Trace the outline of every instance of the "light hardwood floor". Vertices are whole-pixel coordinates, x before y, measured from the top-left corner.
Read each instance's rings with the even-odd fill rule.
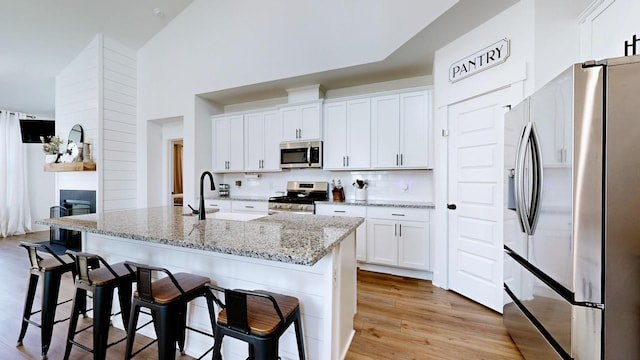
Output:
[[[477,304],[455,293],[432,286],[429,281],[410,279],[368,272],[358,271],[358,312],[355,319],[356,334],[346,358],[347,360],[414,359],[487,359],[523,359],[504,328],[500,315]],[[0,239],[0,359],[40,359],[40,345],[39,330],[30,325],[22,347],[15,347],[19,332],[28,275],[28,261],[26,251],[18,246],[19,240],[40,241],[48,239],[49,232],[41,232],[22,236],[16,236]],[[68,321],[54,326],[54,333],[48,359],[55,360],[63,358]],[[124,342],[108,349],[107,359],[122,359],[124,355]],[[71,277],[67,276],[63,281],[60,298],[69,299],[73,292]],[[91,354],[74,347],[70,359],[92,359]],[[134,359],[156,359],[156,349],[153,345]],[[70,302],[59,307],[59,319],[70,312]],[[90,331],[79,338],[90,346]],[[125,333],[115,329],[110,337],[117,338]],[[147,339],[138,335],[136,341],[143,344]],[[191,359],[191,357],[177,354],[176,359]]]

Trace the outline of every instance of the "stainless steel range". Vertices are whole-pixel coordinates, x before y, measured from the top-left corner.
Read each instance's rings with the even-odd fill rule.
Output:
[[[324,201],[328,200],[328,182],[309,182],[287,181],[287,192],[285,196],[273,197],[269,198],[269,215],[283,212],[290,213],[315,214],[315,201]]]

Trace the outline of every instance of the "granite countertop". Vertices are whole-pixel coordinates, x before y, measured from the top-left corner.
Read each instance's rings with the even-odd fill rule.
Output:
[[[314,215],[281,213],[262,217],[247,221],[239,221],[215,219],[198,220],[197,216],[189,214],[185,216],[181,207],[159,207],[151,208],[119,211],[37,220],[42,225],[156,243],[295,264],[311,266],[327,254],[362,223],[365,219]]]
[[[323,201],[316,201],[317,204],[342,205],[365,206],[393,207],[410,208],[435,209],[435,204],[431,202],[414,202],[391,200],[375,200],[357,201],[353,199],[348,199],[343,202],[335,202],[331,200]],[[205,198],[208,200],[219,200],[242,201],[261,201],[265,202],[268,201],[269,197],[261,196],[255,195],[257,196],[240,196],[218,197]]]
[[[253,201],[266,202],[269,200],[269,196],[261,196],[257,195],[251,196],[252,195],[239,196],[229,195],[231,196],[222,197],[218,196],[212,197],[205,197],[205,200],[214,200],[218,201],[219,200],[240,201]]]
[[[426,209],[434,209],[435,205],[430,202],[409,202],[405,201],[385,200],[373,200],[357,201],[352,199],[348,199],[343,202],[325,201],[316,201],[316,204],[339,205],[366,206],[389,207],[411,208]]]

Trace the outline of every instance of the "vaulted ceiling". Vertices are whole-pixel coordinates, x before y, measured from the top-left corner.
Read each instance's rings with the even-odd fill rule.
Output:
[[[13,110],[50,118],[54,116],[55,88],[55,76],[100,32],[136,51],[165,26],[194,0],[119,0],[97,1],[73,0],[0,0],[0,4],[4,17],[0,25],[0,109]],[[308,75],[308,80],[326,85],[333,88],[356,85],[364,79],[384,81],[397,77],[427,75],[431,73],[434,51],[467,32],[514,4],[518,0],[460,0],[458,3],[383,61],[319,74]],[[221,99],[244,89],[240,88],[229,92],[216,94]],[[259,87],[253,86],[249,91],[260,91]]]

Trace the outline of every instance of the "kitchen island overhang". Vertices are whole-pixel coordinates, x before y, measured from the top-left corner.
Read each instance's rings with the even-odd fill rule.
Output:
[[[311,359],[344,359],[354,333],[353,320],[356,310],[356,281],[355,230],[365,219],[328,216],[289,214],[276,214],[248,221],[239,221],[208,219],[199,222],[196,216],[182,216],[182,208],[162,207],[121,211],[39,220],[40,224],[83,232],[82,246],[84,251],[100,254],[112,262],[128,260],[165,267],[173,271],[185,271],[207,276],[216,284],[230,288],[263,289],[299,297],[301,304],[307,357]],[[207,331],[211,331],[205,304],[197,303],[189,309],[190,321],[194,327]],[[245,359],[247,355],[247,344],[226,338],[223,344],[225,359]],[[211,340],[195,333],[188,333],[186,353],[198,354],[212,346]],[[283,357],[297,358],[297,351],[294,332],[290,330],[280,339],[280,351]],[[152,329],[144,335],[154,337]]]

